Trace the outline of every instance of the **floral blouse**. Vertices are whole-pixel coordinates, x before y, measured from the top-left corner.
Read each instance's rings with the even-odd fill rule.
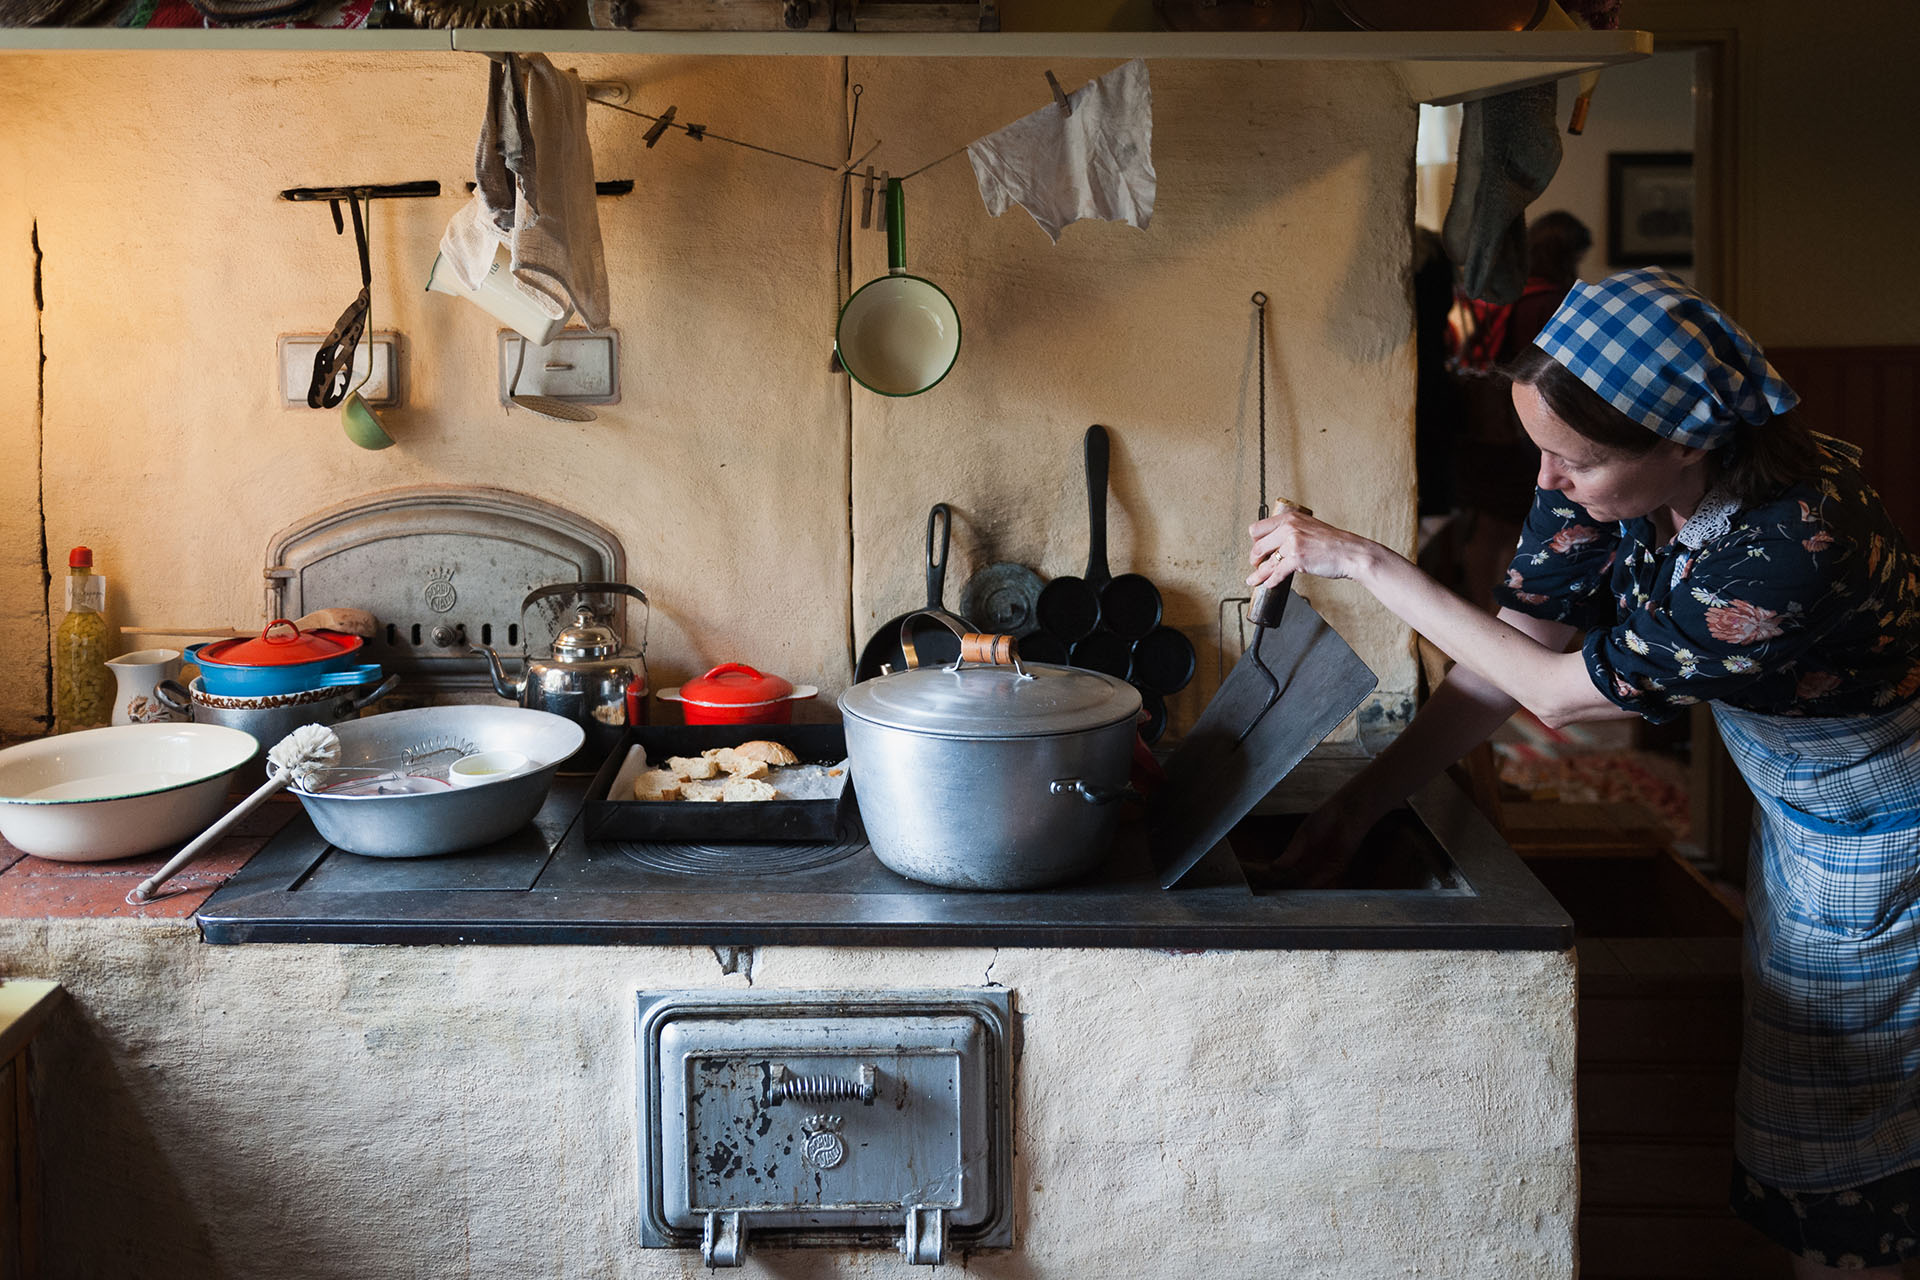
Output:
[[[1820,436],[1827,455],[1817,478],[1747,511],[1712,491],[1673,541],[1661,547],[1650,518],[1602,525],[1558,492],[1539,490],[1505,582],[1494,590],[1498,603],[1530,616],[1568,623],[1587,633],[1583,652],[1590,675],[1608,699],[1655,722],[1673,719],[1688,705],[1711,700],[1761,714],[1840,717],[1881,712],[1920,693],[1920,564],[1859,472],[1856,447]]]

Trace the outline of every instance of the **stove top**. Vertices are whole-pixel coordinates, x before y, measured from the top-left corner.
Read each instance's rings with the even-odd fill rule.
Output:
[[[999,893],[952,890],[910,881],[883,867],[862,835],[824,844],[724,844],[588,841],[580,817],[590,780],[562,777],[532,825],[487,848],[420,860],[366,858],[330,847],[301,812],[203,907],[198,920],[208,942],[513,943],[930,946],[1148,946],[1169,948],[1380,947],[1563,949],[1571,944],[1571,923],[1453,784],[1442,779],[1419,795],[1371,882],[1315,892],[1251,885],[1225,842],[1173,890],[1160,889],[1144,825],[1124,824],[1110,860],[1088,879],[1049,890]],[[1284,814],[1242,830],[1256,851],[1284,841]]]

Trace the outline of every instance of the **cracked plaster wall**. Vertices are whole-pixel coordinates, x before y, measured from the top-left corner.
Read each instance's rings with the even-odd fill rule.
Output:
[[[697,1276],[699,1254],[637,1248],[633,1023],[635,990],[688,988],[829,989],[1003,985],[1014,991],[1023,1037],[1015,1072],[1017,1249],[956,1260],[947,1270],[1010,1280],[1103,1277],[1571,1277],[1575,1203],[1573,962],[1566,953],[1236,952],[756,949],[728,976],[712,948],[210,947],[176,924],[62,919],[0,927],[0,968],[61,978],[72,996],[33,1048],[47,1209],[43,1247],[48,1277],[236,1278]],[[884,1251],[752,1253],[743,1276],[846,1277],[925,1275]]]
[[[986,215],[964,157],[941,162],[908,183],[908,263],[950,291],[966,326],[960,365],[932,394],[890,402],[830,372],[839,187],[830,174],[676,133],[646,149],[643,122],[597,108],[588,113],[599,176],[635,180],[633,195],[599,202],[623,357],[622,400],[585,427],[548,423],[498,405],[492,318],[462,301],[421,291],[443,226],[463,198],[487,77],[477,55],[174,53],[0,54],[0,408],[1,637],[25,677],[0,695],[0,737],[35,731],[47,604],[39,581],[28,232],[37,225],[46,260],[45,515],[51,556],[87,542],[111,583],[113,624],[259,625],[263,553],[271,534],[313,512],[390,485],[493,484],[558,503],[613,528],[652,607],[650,661],[658,688],[734,659],[822,687],[821,716],[878,622],[924,601],[923,524],[935,500],[957,513],[946,601],[985,563],[1012,558],[1054,575],[1084,570],[1088,534],[1080,439],[1092,421],[1113,431],[1110,564],[1153,577],[1205,660],[1170,710],[1176,730],[1212,695],[1217,599],[1243,592],[1245,533],[1260,497],[1253,291],[1270,294],[1268,486],[1399,548],[1414,537],[1410,251],[1414,113],[1388,69],[1360,64],[1152,63],[1158,202],[1150,230],[1081,222],[1053,246],[1024,211]],[[634,104],[801,156],[842,154],[849,82],[862,83],[860,134],[878,168],[915,169],[1049,101],[1038,67],[1025,60],[577,57],[561,62],[633,86]],[[324,207],[276,200],[285,186],[430,179],[450,194],[374,205],[373,326],[406,335],[408,401],[383,415],[400,444],[377,454],[351,447],[331,412],[281,407],[276,336],[327,331],[358,287],[351,236],[335,236]],[[1414,685],[1407,629],[1346,584],[1313,583],[1314,600],[1398,696]],[[854,283],[884,271],[884,235],[854,234]],[[1072,88],[1113,64],[1062,60],[1052,68]]]

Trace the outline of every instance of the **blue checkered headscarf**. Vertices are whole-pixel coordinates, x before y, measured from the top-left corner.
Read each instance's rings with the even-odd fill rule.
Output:
[[[1711,449],[1728,442],[1736,422],[1759,424],[1796,406],[1798,397],[1767,361],[1763,352],[1731,318],[1675,277],[1655,269],[1637,269],[1616,274],[1595,285],[1578,281],[1534,342],[1620,412],[1662,436],[1696,448]]]

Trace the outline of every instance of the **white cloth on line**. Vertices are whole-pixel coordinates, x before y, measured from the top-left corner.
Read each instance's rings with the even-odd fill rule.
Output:
[[[585,122],[587,98],[576,74],[558,69],[542,54],[489,54],[493,62],[486,113],[476,150],[476,188],[472,200],[451,218],[440,246],[461,284],[477,290],[493,265],[497,244],[509,246],[512,274],[534,292],[551,317],[562,320],[574,309],[596,330],[609,324],[609,287],[597,211],[593,160]]]
[[[1144,229],[1150,222],[1157,189],[1151,157],[1152,103],[1146,62],[1135,58],[1069,95],[1070,117],[1054,102],[969,145],[967,150],[986,210],[998,217],[1014,202],[1023,206],[1056,243],[1064,226],[1086,217],[1120,222]]]

